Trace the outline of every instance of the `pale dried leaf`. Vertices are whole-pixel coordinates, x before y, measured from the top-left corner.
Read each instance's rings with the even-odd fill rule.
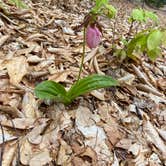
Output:
[[[32,119],[37,117],[36,115],[38,107],[37,109],[37,102],[34,97],[35,96],[31,94],[33,93],[28,92],[26,93],[25,94],[23,98],[22,105],[22,111],[25,115],[26,118],[32,118]]]
[[[114,161],[111,166],[119,166],[119,162],[117,158],[115,152],[114,155]]]
[[[47,126],[48,124],[48,119],[42,119],[44,120],[32,129],[32,130],[27,136],[28,141],[33,144],[37,144],[41,143],[43,136],[41,134]]]
[[[50,80],[52,80],[56,82],[65,82],[67,79],[68,75],[70,75],[71,71],[67,70],[63,71],[60,71],[55,73],[48,78]]]
[[[94,49],[89,53],[85,56],[84,63],[85,63],[91,60],[96,54],[98,50],[98,47]]]
[[[163,139],[165,142],[166,140],[166,130],[162,129],[158,129],[157,127],[157,130],[159,134]]]
[[[166,146],[162,140],[159,136],[156,130],[153,126],[151,122],[149,121],[145,121],[143,127],[144,131],[147,136],[149,141],[151,142],[162,152],[163,156],[165,156],[166,158]]]
[[[98,90],[94,90],[89,93],[100,100],[104,101],[105,99],[105,91],[102,91],[102,92]]]
[[[19,84],[22,79],[28,72],[28,65],[25,57],[21,56],[20,57],[16,57],[9,61],[7,65],[7,70],[10,78],[10,82],[15,85]]]
[[[71,147],[68,145],[67,144],[65,141],[61,140],[61,144],[58,155],[57,162],[58,165],[67,165],[67,162],[70,157],[70,155],[69,155],[72,151]]]
[[[0,48],[10,37],[10,35],[3,35],[5,36],[0,36]]]
[[[3,129],[3,133],[4,132],[2,135],[2,130],[0,130],[0,145],[4,142],[10,141],[16,139],[17,137],[12,135],[10,132],[10,131]],[[3,138],[4,136],[4,140],[3,142]]]
[[[2,166],[10,166],[14,157],[15,153],[16,155],[17,149],[16,151],[17,147],[17,141],[14,141],[13,143],[13,141],[9,143],[5,146],[5,150],[3,156],[2,162]]]
[[[26,138],[25,138],[21,141],[20,152],[20,162],[25,165],[28,165],[31,158],[32,158],[33,154],[33,148],[32,150],[33,147],[32,146]]]
[[[12,120],[5,120],[1,122],[2,125],[13,128],[22,129],[29,129],[34,127],[34,125],[35,119],[27,118],[16,118],[11,121]]]
[[[50,156],[48,149],[42,149],[42,151],[36,154],[35,153],[31,159],[30,158],[29,165],[32,166],[42,166],[50,162],[52,159]]]

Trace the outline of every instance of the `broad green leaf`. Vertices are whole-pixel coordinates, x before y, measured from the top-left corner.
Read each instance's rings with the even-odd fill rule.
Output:
[[[140,33],[138,34],[131,40],[127,46],[127,56],[133,59],[133,52],[134,50],[140,48],[138,49],[143,50],[147,47],[146,46],[147,37],[145,33]]]
[[[158,48],[156,48],[147,52],[148,56],[152,61],[157,60],[155,59],[161,55],[161,50],[158,46]]]
[[[91,11],[93,14],[97,14],[100,13],[100,12],[104,5],[108,4],[108,0],[96,0],[95,5],[92,9]]]
[[[68,100],[66,97],[66,91],[62,85],[53,81],[51,81],[47,80],[49,81],[44,81],[36,86],[35,88],[35,92],[34,90],[36,96],[41,99],[54,99],[58,101],[65,102],[69,101]]]
[[[148,35],[147,42],[147,47],[149,51],[154,49],[158,47],[161,43],[162,39],[162,35],[163,35],[161,31],[159,30],[155,30],[153,31]]]
[[[158,22],[158,17],[155,13],[148,11],[145,10],[144,14],[145,12],[145,19],[150,19],[156,22]]]
[[[16,7],[20,8],[24,8],[22,9],[27,8],[27,5],[21,0],[8,0],[9,2],[10,3],[16,5]]]
[[[165,30],[161,33],[163,33],[162,38],[162,43],[166,48],[166,30]]]
[[[115,16],[117,12],[117,11],[112,5],[106,4],[105,6],[104,13],[108,18],[112,18],[115,17]]]
[[[117,86],[118,84],[118,82],[111,77],[109,76],[100,75],[94,74],[96,75],[92,75],[84,78],[75,83],[70,89],[67,93],[67,97],[71,99],[72,100],[73,100],[77,97],[84,94],[89,92],[93,90],[98,90],[96,89],[104,88],[112,86]]]
[[[134,21],[144,22],[145,21],[144,12],[142,9],[133,9],[131,16]]]

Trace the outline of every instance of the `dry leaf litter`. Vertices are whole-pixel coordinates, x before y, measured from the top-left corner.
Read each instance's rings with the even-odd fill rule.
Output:
[[[91,50],[87,48],[82,77],[94,73],[105,74],[110,75],[123,83],[123,86],[116,88],[111,88],[94,91],[87,95],[79,97],[76,101],[67,107],[62,104],[48,101],[42,101],[34,97],[33,88],[42,81],[47,79],[62,83],[68,88],[72,85],[76,78],[78,73],[82,48],[82,30],[76,30],[91,7],[90,1],[84,0],[80,2],[75,0],[37,1],[27,1],[29,8],[24,10],[19,10],[12,6],[6,5],[6,10],[1,12],[0,19],[0,131],[0,145],[1,161],[3,166],[15,165],[19,164],[23,165],[38,166],[46,165],[79,166],[105,166],[109,165],[116,166],[163,166],[166,162],[166,100],[165,96],[166,84],[166,79],[165,54],[153,63],[143,56],[139,62],[127,62],[123,63],[110,53],[110,49],[112,36],[112,28],[116,23],[115,39],[119,37],[119,34],[125,35],[129,27],[127,20],[130,12],[134,6],[126,1],[116,1],[111,3],[119,9],[119,11],[116,21],[103,18],[100,20],[103,27],[103,38],[102,44],[98,48]],[[164,17],[164,13],[159,13],[161,20],[161,26],[165,26]]]

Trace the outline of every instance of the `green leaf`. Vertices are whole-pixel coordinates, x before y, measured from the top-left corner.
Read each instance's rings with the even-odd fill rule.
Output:
[[[99,14],[104,5],[108,4],[108,0],[96,0],[95,6],[92,8],[91,13],[95,14]]]
[[[92,75],[84,78],[75,83],[70,89],[67,93],[67,97],[71,99],[71,101],[75,99],[77,97],[84,94],[89,92],[93,90],[96,90],[102,88],[113,86],[117,86],[118,84],[118,82],[111,77],[109,76],[100,75],[94,74],[96,75]]]
[[[117,12],[117,11],[112,5],[106,4],[105,3],[105,7],[103,11],[105,15],[109,18],[111,18],[115,17],[115,16]]]
[[[158,48],[156,48],[147,52],[148,56],[150,59],[151,60],[153,61],[157,59],[156,58],[160,56],[161,54],[161,50],[158,46]]]
[[[66,91],[64,87],[60,84],[53,81],[51,81],[47,80],[49,81],[44,81],[36,86],[35,88],[35,92],[34,90],[36,96],[41,99],[54,99],[61,102],[68,102],[68,99],[66,97]]]
[[[146,47],[147,37],[148,36],[144,33],[140,33],[138,34],[131,40],[127,46],[127,56],[133,59],[134,61],[135,59],[135,58],[133,54],[133,51],[137,50],[135,49],[139,50],[144,51]]]
[[[150,19],[156,22],[158,22],[158,17],[155,13],[148,11],[145,10],[144,13],[145,13],[145,17],[146,19]]]
[[[162,35],[163,35],[161,31],[159,30],[155,30],[151,32],[148,36],[147,43],[147,47],[149,51],[155,49],[156,48],[161,44],[162,40]]]
[[[163,33],[162,38],[162,43],[166,48],[166,30],[165,30],[161,33]]]
[[[145,21],[144,12],[142,9],[133,9],[133,10],[131,14],[132,19],[135,21],[144,22]]]
[[[25,8],[27,8],[27,5],[21,0],[8,0],[9,2],[10,3],[16,5],[16,7],[24,9]]]

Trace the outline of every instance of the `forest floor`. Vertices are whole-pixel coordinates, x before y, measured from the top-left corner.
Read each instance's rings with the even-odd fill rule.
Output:
[[[111,3],[119,10],[116,21],[102,18],[98,21],[101,23],[103,30],[102,44],[91,51],[87,46],[82,77],[94,73],[110,75],[115,78],[123,82],[123,86],[116,88],[110,88],[94,91],[78,98],[70,106],[64,106],[63,104],[50,101],[43,101],[36,98],[33,92],[34,87],[42,81],[47,79],[62,83],[68,89],[77,78],[82,50],[82,30],[76,32],[74,28],[81,24],[85,16],[91,8],[91,3],[87,0],[74,3],[75,1],[71,0],[66,3],[65,0],[55,1],[32,1],[28,1],[29,9],[21,10],[6,4],[6,13],[1,7],[0,20],[0,165],[5,166],[25,165],[36,166],[48,165],[77,166],[143,166],[161,166],[166,165],[166,99],[165,95],[166,89],[166,51],[163,47],[163,55],[154,62],[151,62],[145,55],[140,55],[140,60],[136,62],[129,60],[122,60],[111,54],[112,35],[112,28],[115,24],[116,29],[114,37],[118,39],[120,36],[124,36],[128,31],[130,25],[127,20],[134,5],[126,1],[116,1]],[[166,27],[165,12],[158,12],[160,20],[160,26]],[[140,28],[144,29],[146,25],[141,25]],[[153,26],[150,22],[147,26]]]

